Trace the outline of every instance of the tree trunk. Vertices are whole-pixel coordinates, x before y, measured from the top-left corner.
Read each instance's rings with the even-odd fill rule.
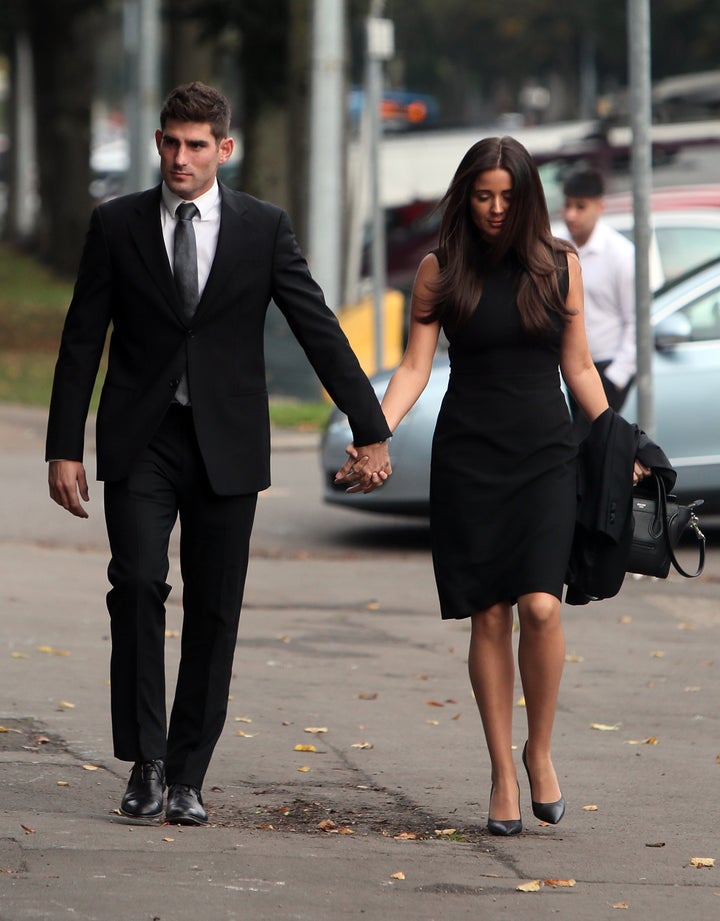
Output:
[[[71,276],[76,270],[92,204],[90,192],[91,107],[94,81],[96,39],[100,22],[97,11],[99,4],[74,0],[34,0],[31,6],[30,25],[34,62],[38,156],[38,188],[41,204],[37,235],[38,252],[42,259],[61,273]]]

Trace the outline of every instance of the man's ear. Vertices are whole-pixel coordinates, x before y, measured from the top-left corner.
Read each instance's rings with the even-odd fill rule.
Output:
[[[219,163],[222,164],[226,162],[230,157],[234,149],[234,140],[230,137],[226,137],[220,141],[219,148]]]

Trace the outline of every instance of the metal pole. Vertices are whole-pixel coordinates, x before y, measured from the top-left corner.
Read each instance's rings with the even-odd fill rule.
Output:
[[[650,0],[628,0],[628,55],[629,59],[632,142],[632,178],[634,225],[636,318],[637,328],[637,378],[638,424],[652,438],[655,430],[652,372],[654,345],[651,321],[651,301],[649,259],[650,237],[650,204],[652,179],[651,104],[650,5]]]
[[[344,41],[344,3],[336,0],[315,0],[313,11],[311,110],[309,232],[309,251],[314,275],[323,289],[327,303],[334,311],[340,307],[341,287],[343,181]]]
[[[151,147],[159,110],[160,36],[160,11],[159,0],[125,0],[123,10],[124,41],[127,77],[127,117],[129,148],[129,165],[127,187],[133,190],[146,188],[155,182],[156,169],[150,157]]]
[[[383,347],[385,339],[384,308],[387,266],[385,219],[380,190],[380,148],[381,132],[380,107],[383,90],[383,63],[392,56],[394,41],[393,25],[390,20],[378,18],[384,4],[381,0],[375,0],[366,24],[367,30],[367,69],[365,103],[368,113],[369,135],[370,201],[372,220],[372,279],[375,328],[375,348],[376,370],[382,370],[384,363]]]
[[[32,47],[27,32],[19,31],[15,36],[16,74],[14,125],[14,141],[16,152],[14,159],[15,177],[9,188],[13,199],[13,206],[10,210],[14,221],[13,234],[19,240],[24,241],[30,238],[35,229],[37,217],[35,178],[36,168],[36,141]]]

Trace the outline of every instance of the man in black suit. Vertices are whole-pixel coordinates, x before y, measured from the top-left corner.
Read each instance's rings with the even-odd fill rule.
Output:
[[[131,817],[160,816],[167,783],[166,820],[194,826],[208,822],[200,791],[213,749],[223,729],[257,493],[269,486],[270,434],[263,348],[264,317],[271,298],[278,305],[330,396],[349,417],[358,459],[355,465],[361,488],[372,490],[391,473],[386,440],[391,435],[371,386],[305,263],[284,210],[218,184],[217,170],[233,153],[228,100],[211,87],[193,82],[174,89],[165,101],[156,138],[163,182],[156,188],[110,201],[94,209],[65,325],[54,380],[47,434],[50,496],[73,515],[87,518],[88,485],[82,461],[86,417],[107,334],[112,324],[107,372],[97,418],[97,476],[104,481],[105,514],[111,553],[107,602],[112,626],[111,705],[115,756],[134,763],[120,810]],[[184,609],[180,668],[170,719],[166,726],[164,649],[169,537],[178,515],[181,526],[180,556]]]

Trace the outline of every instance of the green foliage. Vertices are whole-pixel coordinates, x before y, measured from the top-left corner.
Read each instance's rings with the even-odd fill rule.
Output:
[[[5,245],[0,246],[0,401],[37,406],[48,406],[56,357],[65,314],[72,295],[72,286],[41,266],[36,260]],[[327,402],[307,402],[271,399],[270,414],[273,425],[316,432],[323,427],[331,411],[331,404]],[[91,410],[97,408],[104,372],[104,361],[91,403]]]

